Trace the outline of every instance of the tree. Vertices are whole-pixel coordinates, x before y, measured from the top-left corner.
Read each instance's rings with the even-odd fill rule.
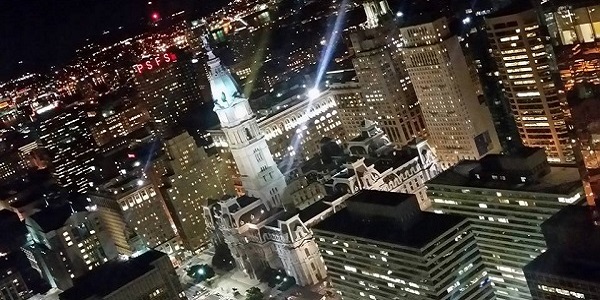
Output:
[[[246,291],[246,300],[262,300],[264,299],[264,295],[262,291],[257,287],[252,287]]]
[[[227,245],[223,244],[216,244],[215,247],[215,253],[212,259],[211,263],[214,268],[220,270],[224,271],[228,271],[232,270],[235,266],[233,257]]]

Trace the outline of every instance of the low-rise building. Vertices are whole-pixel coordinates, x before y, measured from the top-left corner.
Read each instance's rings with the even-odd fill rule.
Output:
[[[246,196],[225,199],[204,208],[207,222],[212,229],[219,231],[227,244],[239,268],[252,278],[259,278],[263,271],[268,268],[284,270],[286,274],[295,278],[297,284],[302,286],[315,284],[326,278],[326,271],[309,227],[331,214],[342,204],[340,200],[330,202],[322,200],[311,205],[302,210],[285,210],[281,208],[269,208],[259,199]]]

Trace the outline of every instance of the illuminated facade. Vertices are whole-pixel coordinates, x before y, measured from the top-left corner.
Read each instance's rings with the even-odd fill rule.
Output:
[[[187,53],[180,51],[177,55],[173,54],[164,54],[170,58],[168,62],[160,56],[155,59],[151,59],[134,66],[135,80],[136,87],[142,104],[148,110],[154,129],[160,135],[166,134],[173,125],[178,123],[188,110],[193,103],[203,101],[202,97],[204,88],[201,84],[202,73],[204,70],[198,60],[193,58]]]
[[[542,17],[548,29],[549,34],[557,44],[568,45],[593,42],[600,40],[600,5],[596,2],[592,0],[584,0],[562,1],[550,0],[552,1],[542,1]]]
[[[209,49],[208,53],[209,59],[211,89],[215,105],[214,109],[219,118],[226,143],[236,164],[246,195],[225,199],[204,207],[204,215],[210,228],[217,234],[221,234],[241,270],[253,278],[258,278],[267,267],[284,270],[287,275],[294,277],[296,283],[302,286],[316,284],[326,278],[326,272],[311,233],[306,224],[317,218],[331,206],[307,212],[283,209],[282,201],[286,188],[285,178],[275,163],[267,144],[267,136],[274,130],[289,130],[301,122],[303,115],[310,108],[300,102],[306,108],[301,110],[295,109],[296,116],[285,118],[282,128],[269,128],[261,130],[247,99],[243,97],[231,75]],[[328,99],[326,103],[314,105],[313,110],[324,111],[334,106],[333,100]]]
[[[345,300],[362,299],[479,299],[486,300],[494,297],[471,227],[465,218],[451,215],[439,215],[428,212],[421,212],[414,195],[375,191],[363,191],[346,201],[347,207],[328,217],[312,228],[333,285]]]
[[[140,104],[128,103],[124,105],[109,109],[105,109],[97,113],[96,117],[92,119],[90,129],[92,135],[97,145],[102,146],[109,143],[115,139],[126,136],[131,133],[146,126],[146,125],[150,120],[150,116],[147,109]]]
[[[125,175],[119,176],[97,187],[96,191],[87,195],[97,207],[98,213],[115,243],[120,254],[128,256],[146,247],[159,250],[168,254],[172,254],[179,250],[179,239],[176,228],[169,213],[164,199],[159,190],[159,184],[153,178],[149,178],[139,169]]]
[[[233,78],[227,69],[221,65],[220,59],[215,57],[209,47],[208,52],[208,65],[210,69],[210,84],[214,105],[214,109],[221,123],[221,129],[224,133],[228,146],[237,166],[244,190],[248,196],[256,197],[267,203],[269,207],[276,207],[281,205],[281,197],[286,185],[285,178],[275,163],[272,155],[267,145],[265,135],[261,130],[247,99],[242,94]]]
[[[391,13],[386,0],[377,2],[373,1],[364,1],[363,5],[368,21],[364,24],[365,28],[351,33],[350,37],[355,55],[353,63],[362,92],[362,98],[360,102],[362,118],[377,121],[383,130],[395,145],[401,146],[405,145],[415,137],[423,137],[425,133],[425,127],[417,98],[409,75],[406,71],[401,55],[396,46],[396,41],[392,38],[393,30],[386,21],[391,19]],[[351,108],[354,99],[347,99]]]
[[[567,95],[569,105],[571,114],[570,122],[573,127],[572,132],[574,134],[575,146],[581,178],[582,178],[587,199],[590,205],[595,205],[596,201],[600,196],[600,85],[581,84],[575,86]]]
[[[366,120],[362,123],[361,134],[348,142],[348,151],[351,156],[344,165],[342,169],[325,182],[325,186],[335,194],[341,193],[354,194],[362,190],[371,190],[415,194],[421,209],[426,211],[431,205],[426,193],[425,182],[436,176],[441,171],[434,153],[426,141],[418,141],[413,144],[407,145],[402,148],[397,148],[391,144],[387,136],[374,122]]]
[[[555,83],[552,72],[552,53],[548,52],[543,33],[538,21],[536,14],[532,9],[517,13],[508,15],[493,16],[486,19],[488,35],[493,49],[493,54],[496,59],[505,93],[510,102],[511,108],[516,121],[520,136],[524,145],[530,147],[541,147],[547,150],[548,159],[552,162],[558,162],[569,163],[575,160],[566,122],[566,96]]]
[[[312,100],[303,94],[294,95],[273,107],[258,117],[258,126],[263,130],[268,147],[274,158],[277,162],[285,161],[292,163],[309,159],[319,152],[321,141],[325,136],[341,143],[346,141],[347,137],[341,114],[335,101],[347,94],[351,97],[355,95],[356,90],[352,87],[351,90],[330,88],[322,92],[319,96]],[[222,130],[209,130],[217,148],[221,148],[223,152],[227,152],[228,144]]]
[[[224,171],[224,163],[218,155],[209,156],[202,148],[197,146],[195,140],[186,131],[167,140],[164,145],[165,156],[154,163],[154,167],[163,175],[161,190],[178,232],[182,239],[184,247],[190,251],[194,251],[206,246],[210,240],[209,234],[206,229],[202,207],[206,205],[209,199],[219,199],[226,194],[232,194],[233,182],[226,180],[228,176],[223,176]]]
[[[593,43],[590,43],[556,47],[555,51],[557,56],[557,61],[561,77],[564,87],[567,92],[571,90],[578,84],[587,84],[600,85],[600,42]]]
[[[460,215],[469,218],[490,279],[494,284],[496,299],[505,300],[515,300],[532,299],[522,269],[530,261],[546,250],[546,244],[542,235],[540,225],[563,207],[582,203],[584,199],[583,190],[577,168],[573,166],[554,166],[549,164],[543,149],[525,148],[522,153],[509,156],[489,155],[478,161],[464,161],[440,174],[427,183],[427,193],[432,202],[433,211],[437,213]]]
[[[239,268],[252,278],[258,279],[267,267],[274,269],[283,269],[287,275],[295,278],[297,284],[303,286],[319,283],[326,278],[326,270],[309,227],[331,213],[333,209],[332,204],[316,203],[300,211],[294,209],[286,211],[281,208],[270,208],[257,198],[243,196],[224,200],[204,208],[207,221],[210,227],[221,232]]]
[[[457,36],[452,36],[446,19],[442,18],[429,23],[400,28],[400,41],[397,45],[400,49],[419,101],[431,143],[435,147],[438,158],[444,167],[452,166],[462,159],[477,159],[489,153],[496,153],[500,151],[500,146],[489,110],[483,101],[479,101],[476,88],[471,77],[471,73]]]
[[[67,187],[81,192],[90,188],[89,179],[88,175],[92,170],[92,166],[97,149],[94,143],[91,133],[86,125],[87,119],[85,111],[79,107],[75,106],[59,108],[45,112],[37,116],[37,122],[40,146],[48,150],[51,157],[52,171],[53,176],[61,186]]]
[[[51,286],[63,290],[72,286],[73,280],[98,267],[109,260],[117,257],[117,250],[108,233],[101,225],[99,216],[92,207],[83,208],[71,203],[51,205],[32,215],[25,220],[30,237],[30,243],[23,248],[24,252],[35,261],[34,266]]]
[[[360,135],[360,126],[363,120],[367,118],[366,103],[363,101],[362,90],[358,82],[350,81],[349,82],[335,83],[329,85],[329,88],[332,93],[333,98],[336,104],[340,120],[345,133],[349,137]]]

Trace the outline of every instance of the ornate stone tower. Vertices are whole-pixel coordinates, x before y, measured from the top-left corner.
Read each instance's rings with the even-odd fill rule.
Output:
[[[269,208],[281,206],[281,196],[286,186],[285,178],[275,163],[247,99],[240,91],[238,86],[228,70],[221,65],[220,59],[215,56],[206,42],[205,44],[208,54],[209,77],[214,105],[214,110],[217,114],[223,131],[225,135],[241,176],[242,184],[249,196],[260,198]]]

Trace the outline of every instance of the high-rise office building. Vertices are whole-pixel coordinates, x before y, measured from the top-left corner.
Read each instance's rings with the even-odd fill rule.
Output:
[[[541,147],[547,150],[548,159],[552,162],[574,162],[575,159],[569,137],[565,111],[566,107],[566,97],[553,78],[552,61],[553,52],[549,52],[547,43],[542,29],[538,21],[537,14],[532,10],[516,10],[512,7],[487,17],[486,21],[488,33],[506,96],[509,100],[523,144],[529,147]]]
[[[89,173],[93,171],[92,166],[97,149],[91,134],[86,124],[87,120],[87,116],[85,111],[79,107],[73,105],[68,107],[58,107],[45,111],[37,116],[37,130],[40,146],[46,149],[51,157],[52,173],[59,185],[79,191],[84,191],[90,188],[89,181]]]
[[[489,50],[491,47],[486,28],[484,17],[472,17],[472,21],[469,24],[473,26],[469,32],[463,35],[464,40],[462,41],[463,49],[472,57],[472,61],[481,85],[483,97],[490,111],[501,146],[504,153],[508,153],[517,150],[523,146],[514,117],[511,110],[510,103],[504,91],[496,63]]]
[[[59,300],[112,300],[135,299],[155,299],[166,300],[187,299],[174,268],[167,255],[158,251],[150,250],[136,257],[126,260],[118,260],[112,261],[90,272],[84,276],[74,281],[74,286],[59,294]]]
[[[352,81],[330,83],[327,87],[331,90],[331,94],[336,104],[341,124],[347,137],[357,136],[360,132],[360,123],[367,117],[366,104],[363,100],[361,85],[356,81],[352,80]]]
[[[204,87],[201,82],[204,69],[201,65],[200,61],[184,51],[175,51],[149,58],[134,66],[136,87],[141,102],[148,111],[155,131],[160,135],[168,134],[169,129],[180,121],[195,102],[205,101],[202,97]]]
[[[163,197],[159,189],[160,184],[157,179],[144,172],[141,165],[138,169],[125,171],[123,175],[118,176],[99,186],[94,191],[86,194],[96,206],[99,216],[105,225],[107,231],[115,241],[119,254],[129,256],[145,248],[139,246],[140,242],[147,248],[156,249],[169,254],[175,253],[180,248],[176,229]]]
[[[365,190],[346,200],[347,207],[328,217],[312,228],[333,285],[345,300],[354,299],[493,299],[493,293],[470,225],[464,217],[449,215],[441,215],[421,211],[414,195],[388,192]]]
[[[203,148],[198,146],[193,137],[186,132],[182,133],[166,140],[164,144],[165,155],[154,163],[154,167],[163,177],[161,191],[179,234],[187,250],[194,251],[206,246],[210,240],[205,224],[202,207],[207,205],[209,199],[218,200],[224,195],[233,193],[233,182],[222,173],[226,172],[224,163],[217,154],[209,156]]]
[[[477,159],[487,154],[501,151],[490,113],[484,101],[480,101],[475,88],[467,62],[457,36],[452,35],[446,18],[441,18],[431,22],[401,28],[399,46],[419,101],[431,142],[435,148],[439,159],[443,166],[448,167],[463,159]]]
[[[124,99],[119,99],[116,101],[123,101],[123,103],[108,103],[96,112],[96,116],[90,120],[90,130],[96,144],[100,147],[105,145],[118,138],[124,137],[146,126],[150,121],[150,116],[147,109],[141,104]]]
[[[556,58],[560,74],[560,76],[566,92],[571,91],[576,85],[583,84],[587,84],[600,85],[600,41],[598,42],[555,47]]]
[[[33,295],[32,291],[28,287],[19,270],[14,268],[11,263],[10,257],[5,253],[0,259],[0,299],[5,300],[23,300],[28,299]]]
[[[523,268],[532,296],[533,300],[570,299],[600,299],[600,279],[597,275],[600,271],[600,267],[598,263],[597,254],[600,249],[600,229],[598,221],[598,213],[595,208],[580,206],[569,206],[564,208],[542,224],[542,231],[547,244],[548,250],[537,257]]]
[[[410,78],[403,63],[401,54],[396,45],[396,41],[393,39],[395,28],[389,21],[394,18],[386,0],[379,1],[362,1],[367,16],[367,20],[362,29],[349,33],[355,55],[353,63],[362,93],[360,101],[362,105],[361,115],[356,115],[355,123],[365,119],[377,121],[383,130],[395,145],[401,146],[406,145],[412,138],[425,136],[425,126],[422,119],[421,110]]]
[[[509,155],[489,155],[477,161],[464,161],[427,182],[427,193],[432,202],[434,213],[455,214],[469,218],[491,280],[493,281],[497,299],[532,299],[521,268],[547,248],[539,225],[563,207],[572,204],[578,204],[584,201],[582,186],[576,166],[549,165],[543,148],[524,148],[520,153]]]
[[[567,98],[571,114],[570,123],[573,126],[572,133],[575,140],[574,147],[576,156],[588,204],[595,205],[597,200],[600,196],[600,85],[582,84],[576,84],[573,89],[567,92]]]
[[[51,204],[29,217],[25,220],[30,236],[29,244],[23,247],[23,251],[32,259],[32,264],[42,275],[45,280],[52,286],[63,290],[71,287],[73,279],[79,277],[110,260],[117,257],[117,250],[109,234],[102,224],[95,207],[85,200],[75,199],[74,202],[67,202]]]
[[[0,212],[0,228],[2,228],[0,235],[0,268],[0,299],[13,300],[21,300],[28,299],[37,293],[45,291],[44,286],[49,287],[42,279],[40,275],[31,265],[25,253],[21,248],[27,242],[27,231],[26,226],[19,218],[17,214],[3,208]]]
[[[210,84],[214,105],[214,110],[217,114],[231,153],[236,163],[242,183],[247,195],[258,198],[270,207],[275,207],[281,205],[281,197],[286,186],[285,178],[275,163],[266,142],[265,135],[259,127],[255,115],[250,106],[248,100],[240,91],[237,84],[227,69],[221,65],[220,59],[215,56],[208,48],[208,65],[210,69]]]
[[[600,40],[600,5],[595,0],[532,0],[541,16],[541,19],[546,26],[549,34],[555,45],[570,45],[584,43],[589,43]]]

